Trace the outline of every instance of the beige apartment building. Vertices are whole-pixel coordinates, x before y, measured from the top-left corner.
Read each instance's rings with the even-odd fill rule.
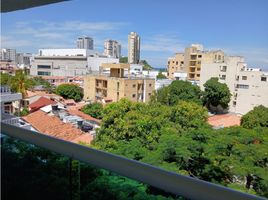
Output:
[[[220,63],[224,62],[224,52],[220,50],[214,51],[205,51],[203,50],[203,46],[199,44],[193,44],[189,47],[185,48],[185,49],[184,53],[177,53],[174,58],[169,58],[168,61],[167,69],[168,73],[168,78],[173,79],[181,79],[177,75],[181,76],[181,73],[186,73],[187,75],[187,80],[192,81],[197,81],[197,83],[200,79],[200,75],[201,67],[203,62],[208,63]]]
[[[203,84],[212,77],[218,77],[220,83],[226,83],[229,88],[232,95],[231,100],[229,104],[229,111],[242,115],[253,109],[255,106],[262,105],[268,107],[268,73],[255,68],[248,68],[245,62],[243,57],[235,56],[227,56],[224,62],[218,63],[211,63],[210,61],[202,63],[200,81],[200,85],[201,89],[204,89]]]
[[[132,101],[137,102],[148,102],[155,88],[155,80],[150,78],[136,77],[131,77],[129,72],[129,76],[127,77],[124,76],[124,70],[126,69],[130,72],[130,64],[117,63],[119,64],[101,64],[100,74],[96,75],[91,75],[85,76],[84,81],[84,100],[107,102],[117,102],[122,98],[126,98]],[[102,69],[110,69],[110,74],[108,75],[102,74]]]
[[[133,64],[138,64],[140,60],[140,36],[135,32],[131,32],[128,36],[128,63]]]

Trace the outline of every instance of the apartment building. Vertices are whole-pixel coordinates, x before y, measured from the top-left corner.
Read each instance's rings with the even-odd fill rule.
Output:
[[[140,60],[140,39],[139,35],[135,32],[131,32],[128,36],[128,63],[133,64],[138,64]]]
[[[255,68],[248,68],[245,62],[243,57],[235,56],[227,56],[224,62],[218,63],[210,63],[212,62],[203,63],[201,68],[200,85],[201,89],[204,89],[203,84],[212,77],[218,77],[220,83],[226,83],[229,88],[232,95],[231,100],[229,104],[229,111],[239,114],[245,114],[256,106],[261,105],[268,107],[268,73]]]
[[[77,44],[77,48],[80,49],[88,49],[93,50],[94,46],[94,42],[92,38],[91,37],[87,37],[83,36],[85,37],[79,37],[76,42]]]
[[[174,58],[169,58],[168,61],[167,69],[168,73],[168,77],[171,79],[178,79],[183,80],[184,77],[185,79],[185,73],[187,74],[187,78],[186,79],[190,81],[196,82],[198,83],[200,79],[200,76],[201,66],[203,62],[208,63],[220,63],[224,62],[224,52],[220,50],[212,51],[205,51],[203,50],[203,46],[199,44],[193,44],[189,47],[185,48],[185,49],[184,53],[177,53]]]
[[[104,55],[108,56],[109,57],[120,58],[121,56],[121,45],[118,41],[114,40],[106,40],[104,43]]]
[[[17,62],[16,61],[16,49],[3,48],[5,49],[1,49],[0,53],[0,57],[1,61],[11,61],[13,63]]]
[[[84,100],[107,102],[117,102],[122,98],[126,98],[132,101],[137,102],[148,102],[155,88],[155,80],[150,78],[134,77],[130,76],[130,64],[117,63],[119,64],[102,64],[99,75],[91,75],[85,76],[84,81]],[[108,75],[102,74],[101,71],[104,69],[110,69],[110,74]],[[127,68],[128,72],[128,77],[124,76],[124,72]]]

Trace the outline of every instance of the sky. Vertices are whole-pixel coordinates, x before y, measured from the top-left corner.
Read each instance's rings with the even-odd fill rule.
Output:
[[[1,48],[16,48],[18,52],[26,52],[37,53],[39,48],[76,48],[76,38],[86,35],[94,38],[94,49],[103,53],[103,44],[106,39],[111,39],[118,40],[122,45],[122,55],[127,56],[127,42],[128,34],[132,31],[137,32],[141,38],[141,59],[145,59],[154,67],[166,67],[168,57],[172,57],[177,52],[182,52],[184,48],[194,43],[203,44],[205,50],[213,50],[220,49],[224,50],[227,55],[239,55],[244,56],[246,61],[250,67],[257,67],[268,71],[268,0],[224,0],[220,1],[210,0],[117,0],[73,0],[71,1],[63,2],[34,8],[1,14]]]

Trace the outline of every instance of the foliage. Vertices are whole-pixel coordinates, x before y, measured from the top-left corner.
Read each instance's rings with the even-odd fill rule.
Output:
[[[81,111],[95,118],[100,119],[102,118],[102,113],[103,107],[101,103],[91,103],[93,104],[89,104],[82,107]]]
[[[25,116],[29,114],[29,110],[27,108],[23,108],[22,111],[18,112],[15,112],[14,115],[19,116]]]
[[[59,85],[56,89],[56,94],[60,95],[61,96],[66,99],[72,99],[76,101],[80,101],[83,97],[83,93],[82,89],[78,86],[73,84],[63,84]]]
[[[104,199],[120,199],[118,200],[132,199],[157,200],[172,199],[172,195],[168,194],[161,196],[157,194],[152,194],[148,186],[130,179],[116,175],[110,172],[92,167],[88,165],[41,148],[16,140],[6,137],[2,137],[1,150],[1,169],[2,173],[1,180],[2,185],[1,190],[1,197],[4,199],[25,199],[32,200],[37,198],[41,200],[53,199],[57,200],[70,199],[79,199],[83,200],[90,199],[95,200]]]
[[[218,82],[218,78],[212,78],[208,80],[204,85],[203,102],[208,108],[209,109],[211,109],[211,106],[216,107],[220,106],[224,109],[228,108],[228,103],[229,103],[231,98],[231,94],[229,89],[227,85],[222,83]]]
[[[32,81],[34,86],[37,86],[42,85],[44,89],[48,92],[52,92],[53,89],[51,84],[47,81],[45,80],[41,77],[34,77],[30,80]]]
[[[156,78],[159,79],[166,79],[167,77],[163,74],[161,73],[163,72],[159,72]]]
[[[119,62],[122,63],[128,63],[128,57],[120,57]]]
[[[201,105],[201,103],[202,103],[200,99],[201,95],[201,91],[198,86],[193,85],[189,82],[180,80],[174,80],[169,86],[163,87],[156,91],[152,97],[152,99],[151,97],[152,102],[158,102],[162,104],[169,105],[176,105],[179,101],[183,100],[184,101],[189,101],[197,103]]]
[[[241,125],[245,128],[249,128],[251,129],[253,128],[264,127],[268,128],[268,108],[262,105],[259,106],[255,107],[254,108],[254,109],[250,111],[242,117],[241,121]]]
[[[207,110],[201,106],[193,102],[179,101],[173,106],[167,106],[157,102],[148,104],[136,103],[123,99],[118,102],[106,106],[103,111],[104,115],[102,120],[101,127],[98,131],[96,139],[93,142],[93,146],[100,149],[154,165],[171,171],[227,186],[241,191],[268,197],[268,181],[267,177],[268,169],[268,159],[267,155],[268,143],[268,128],[261,128],[254,130],[246,129],[242,127],[225,128],[220,130],[214,130],[206,123],[207,119]]]
[[[1,85],[10,85],[10,83],[12,76],[6,73],[2,73],[1,71],[1,75],[0,73],[1,77],[0,76]]]
[[[141,60],[140,63],[141,64],[143,65],[143,70],[152,70],[153,69],[151,65],[149,64],[148,63],[146,60]]]
[[[14,77],[12,77],[10,85],[12,91],[22,93],[22,97],[25,98],[26,96],[26,90],[27,90],[33,87],[33,83],[26,75],[23,70],[17,70]]]

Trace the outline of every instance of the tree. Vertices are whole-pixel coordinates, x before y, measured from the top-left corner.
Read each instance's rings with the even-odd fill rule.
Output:
[[[161,88],[155,92],[152,98],[152,101],[161,103],[167,105],[175,105],[180,101],[191,101],[200,104],[202,103],[200,98],[201,96],[201,91],[198,86],[193,85],[189,82],[180,80],[176,80],[171,83],[171,85]]]
[[[44,89],[48,92],[52,92],[53,89],[51,84],[47,81],[45,80],[41,77],[34,77],[31,79],[35,87],[36,86],[42,85]]]
[[[33,82],[25,75],[23,70],[17,70],[14,77],[12,77],[11,82],[11,90],[14,90],[12,91],[22,93],[22,97],[25,98],[26,96],[26,90],[32,88],[33,86]]]
[[[93,104],[89,104],[82,107],[81,111],[95,118],[100,119],[102,118],[102,115],[103,107],[101,103],[91,103]]]
[[[167,77],[163,74],[161,73],[163,72],[159,72],[156,78],[159,79],[166,79]]]
[[[1,80],[1,85],[10,85],[10,84],[12,77],[12,76],[6,73],[2,73],[1,71],[1,75],[0,82]]]
[[[250,111],[242,117],[241,121],[241,125],[245,128],[253,129],[254,128],[264,127],[268,128],[268,108],[262,105],[259,106],[255,107],[254,108],[254,109]]]
[[[122,63],[128,63],[128,57],[120,57],[119,62]]]
[[[152,70],[153,69],[151,65],[149,64],[148,63],[146,60],[141,60],[140,63],[141,64],[143,65],[143,70]]]
[[[204,85],[204,89],[205,87],[203,94],[203,101],[204,105],[206,105],[209,110],[213,111],[213,107],[215,108],[216,106],[216,111],[219,111],[221,108],[224,109],[228,108],[228,103],[229,103],[231,98],[231,94],[229,89],[227,85],[222,83],[218,82],[218,78],[210,78]]]
[[[81,100],[83,97],[83,93],[82,88],[79,87],[79,86],[72,84],[63,84],[59,85],[56,89],[56,94],[60,95],[61,96],[66,99],[72,99],[76,101],[76,102]]]

